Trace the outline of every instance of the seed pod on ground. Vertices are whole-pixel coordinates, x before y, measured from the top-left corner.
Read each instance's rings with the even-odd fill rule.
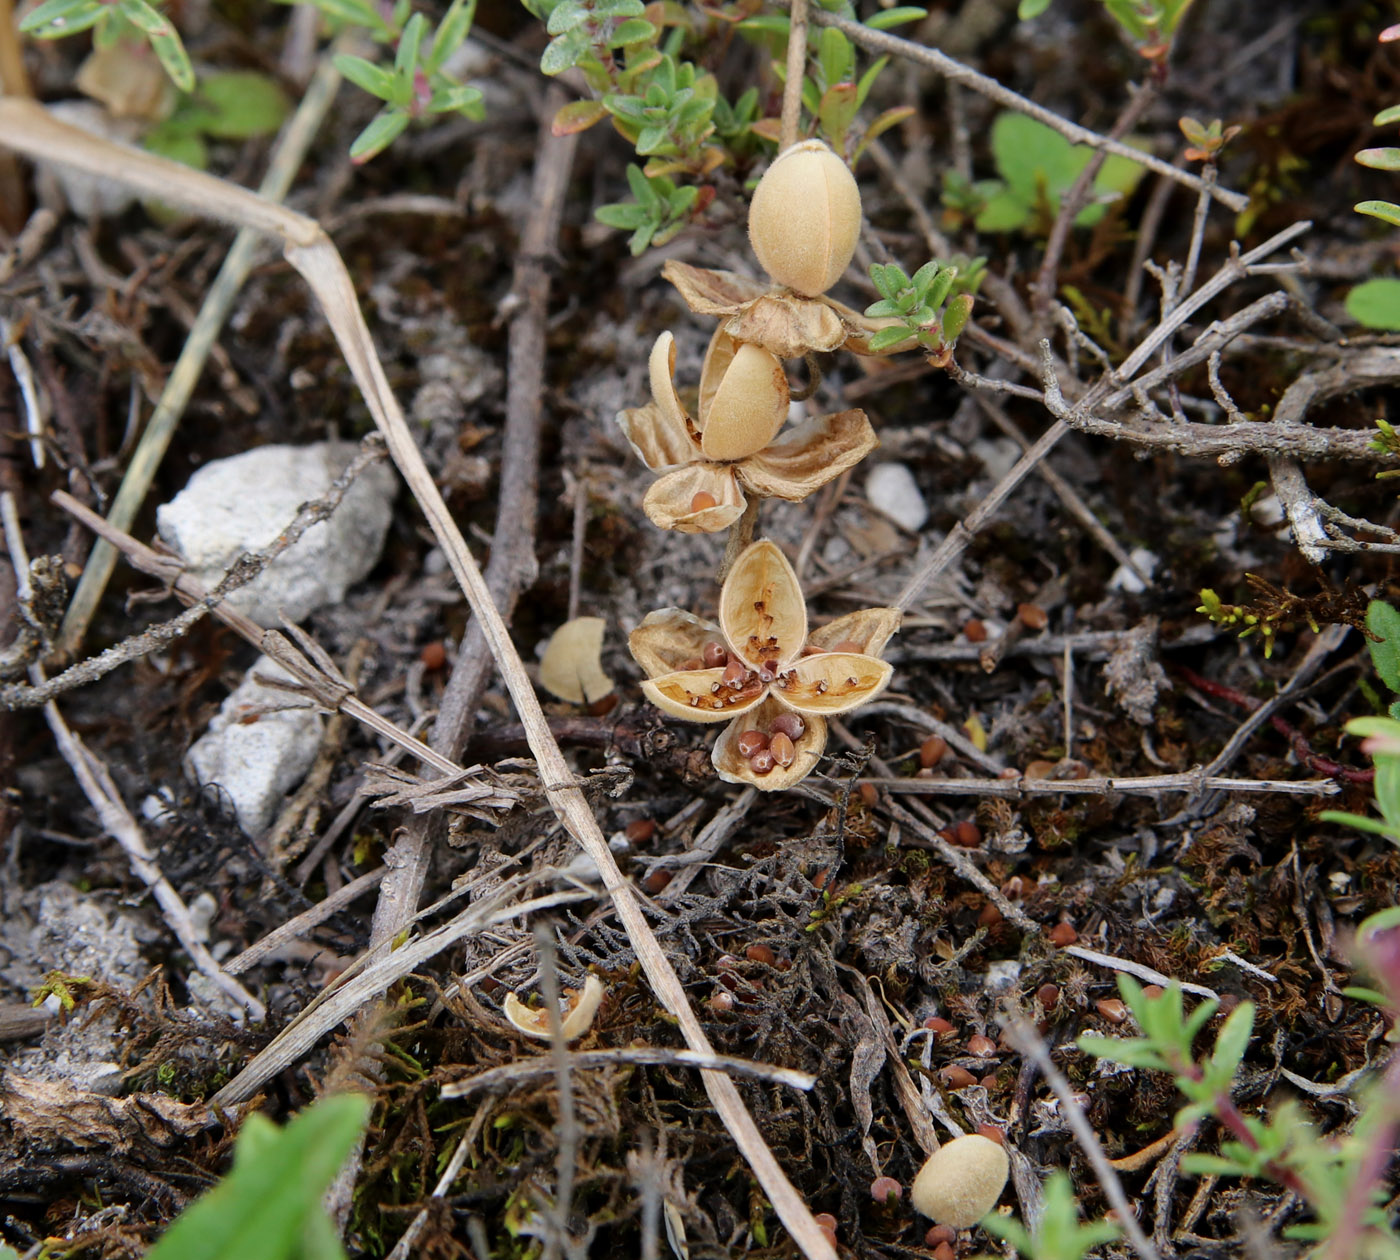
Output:
[[[762,266],[774,280],[807,297],[817,297],[835,284],[852,258],[861,227],[861,196],[852,174],[844,162],[821,141],[811,140],[794,145],[779,155],[758,184],[751,203],[749,225],[751,244]]]
[[[972,1227],[993,1209],[1005,1186],[1009,1171],[1009,1159],[1005,1147],[980,1134],[969,1134],[946,1143],[923,1165],[912,1186],[911,1201],[917,1210],[937,1223],[959,1229]]]

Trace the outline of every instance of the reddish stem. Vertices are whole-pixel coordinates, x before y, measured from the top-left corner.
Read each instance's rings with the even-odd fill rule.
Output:
[[[1277,714],[1269,716],[1270,724],[1287,739],[1300,762],[1311,771],[1349,782],[1369,784],[1374,781],[1374,770],[1349,767],[1313,751],[1306,735]],[[1238,706],[1252,713],[1260,707],[1260,701],[1222,683],[1211,680],[1185,666],[1176,666],[1176,671],[1187,684],[1205,694]]]

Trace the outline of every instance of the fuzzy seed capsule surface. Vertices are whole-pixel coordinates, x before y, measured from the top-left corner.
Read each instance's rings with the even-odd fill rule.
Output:
[[[969,1228],[992,1210],[1005,1186],[1009,1171],[1009,1159],[1004,1146],[984,1136],[970,1133],[945,1144],[926,1162],[912,1184],[911,1199],[916,1210],[940,1224],[958,1229]]]
[[[811,140],[794,145],[780,154],[757,185],[750,208],[749,229],[752,247],[762,266],[774,280],[807,297],[819,296],[835,284],[852,258],[861,226],[861,201],[856,183],[847,165],[821,141]]]

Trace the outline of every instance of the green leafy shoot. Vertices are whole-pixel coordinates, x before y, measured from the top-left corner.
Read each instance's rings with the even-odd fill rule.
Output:
[[[38,39],[54,39],[92,29],[95,44],[106,46],[132,29],[139,31],[148,43],[173,83],[183,92],[191,92],[196,84],[191,62],[177,30],[168,18],[145,0],[46,0],[21,20],[20,30]]]
[[[1110,1221],[1103,1219],[1082,1224],[1079,1218],[1079,1210],[1068,1175],[1062,1171],[1055,1171],[1045,1183],[1042,1215],[1034,1230],[1029,1232],[1017,1221],[991,1212],[980,1224],[988,1233],[1007,1242],[1026,1260],[1081,1260],[1096,1247],[1120,1237],[1120,1228]]]
[[[248,1117],[238,1137],[231,1172],[179,1216],[148,1255],[148,1260],[277,1260],[342,1260],[345,1255],[321,1201],[362,1130],[369,1115],[369,1099],[356,1093],[322,1098],[282,1128],[257,1113]]]
[[[1326,810],[1319,815],[1319,820],[1339,823],[1382,836],[1400,846],[1400,721],[1393,717],[1377,717],[1352,718],[1345,727],[1347,733],[1363,737],[1362,749],[1373,757],[1375,772],[1374,786],[1375,804],[1381,815],[1381,820],[1344,811]]]
[[[678,186],[666,176],[648,177],[639,166],[628,164],[627,175],[633,197],[633,201],[603,205],[596,210],[596,216],[603,224],[632,232],[628,247],[634,256],[641,255],[649,246],[662,244],[674,237],[686,224],[699,205],[700,189],[694,186]]]
[[[318,9],[364,27],[377,41],[395,46],[393,66],[384,66],[356,54],[337,54],[334,64],[343,76],[385,105],[351,145],[350,156],[359,165],[381,153],[417,119],[455,112],[477,121],[485,117],[481,90],[458,82],[442,67],[469,35],[477,0],[454,0],[436,28],[430,32],[427,19],[420,13],[413,13],[399,26],[400,9],[395,9],[392,22],[362,13],[360,0],[317,0]]]
[[[1383,331],[1400,331],[1400,279],[1392,277],[1378,277],[1363,282],[1351,288],[1344,301],[1348,315],[1365,327]],[[1396,207],[1395,225],[1400,227],[1400,207]]]
[[[888,353],[898,349],[921,348],[936,357],[949,354],[971,313],[974,295],[984,273],[986,258],[958,258],[946,264],[930,260],[911,276],[896,264],[874,264],[869,272],[882,299],[866,308],[867,317],[900,321],[873,334],[868,345],[873,353]]]
[[[208,166],[205,138],[237,140],[273,134],[285,119],[291,107],[285,92],[272,78],[252,71],[228,71],[203,75],[194,93],[181,98],[170,116],[150,129],[142,138],[143,147],[201,170]]]

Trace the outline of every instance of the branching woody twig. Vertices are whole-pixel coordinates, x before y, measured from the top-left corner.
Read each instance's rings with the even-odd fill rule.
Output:
[[[1127,158],[1155,172],[1197,191],[1208,187],[1201,178],[1152,155],[1079,126],[939,51],[844,18],[819,8],[812,15],[816,22],[842,31],[852,42],[878,54],[896,56],[930,68],[952,81],[969,88],[1008,108],[1026,114],[1056,131],[1073,143],[1082,144]],[[1248,196],[1210,185],[1210,195],[1238,214],[1248,203]]]
[[[1258,780],[1207,775],[1198,770],[1154,776],[1092,777],[1076,780],[1030,779],[1023,776],[1010,779],[969,778],[965,779],[872,778],[864,781],[882,791],[887,790],[895,794],[928,797],[970,796],[1015,799],[1025,797],[1072,795],[1102,796],[1114,793],[1132,795],[1159,795],[1177,792],[1194,793],[1213,790],[1308,796],[1332,796],[1341,790],[1333,779],[1293,780]]]

